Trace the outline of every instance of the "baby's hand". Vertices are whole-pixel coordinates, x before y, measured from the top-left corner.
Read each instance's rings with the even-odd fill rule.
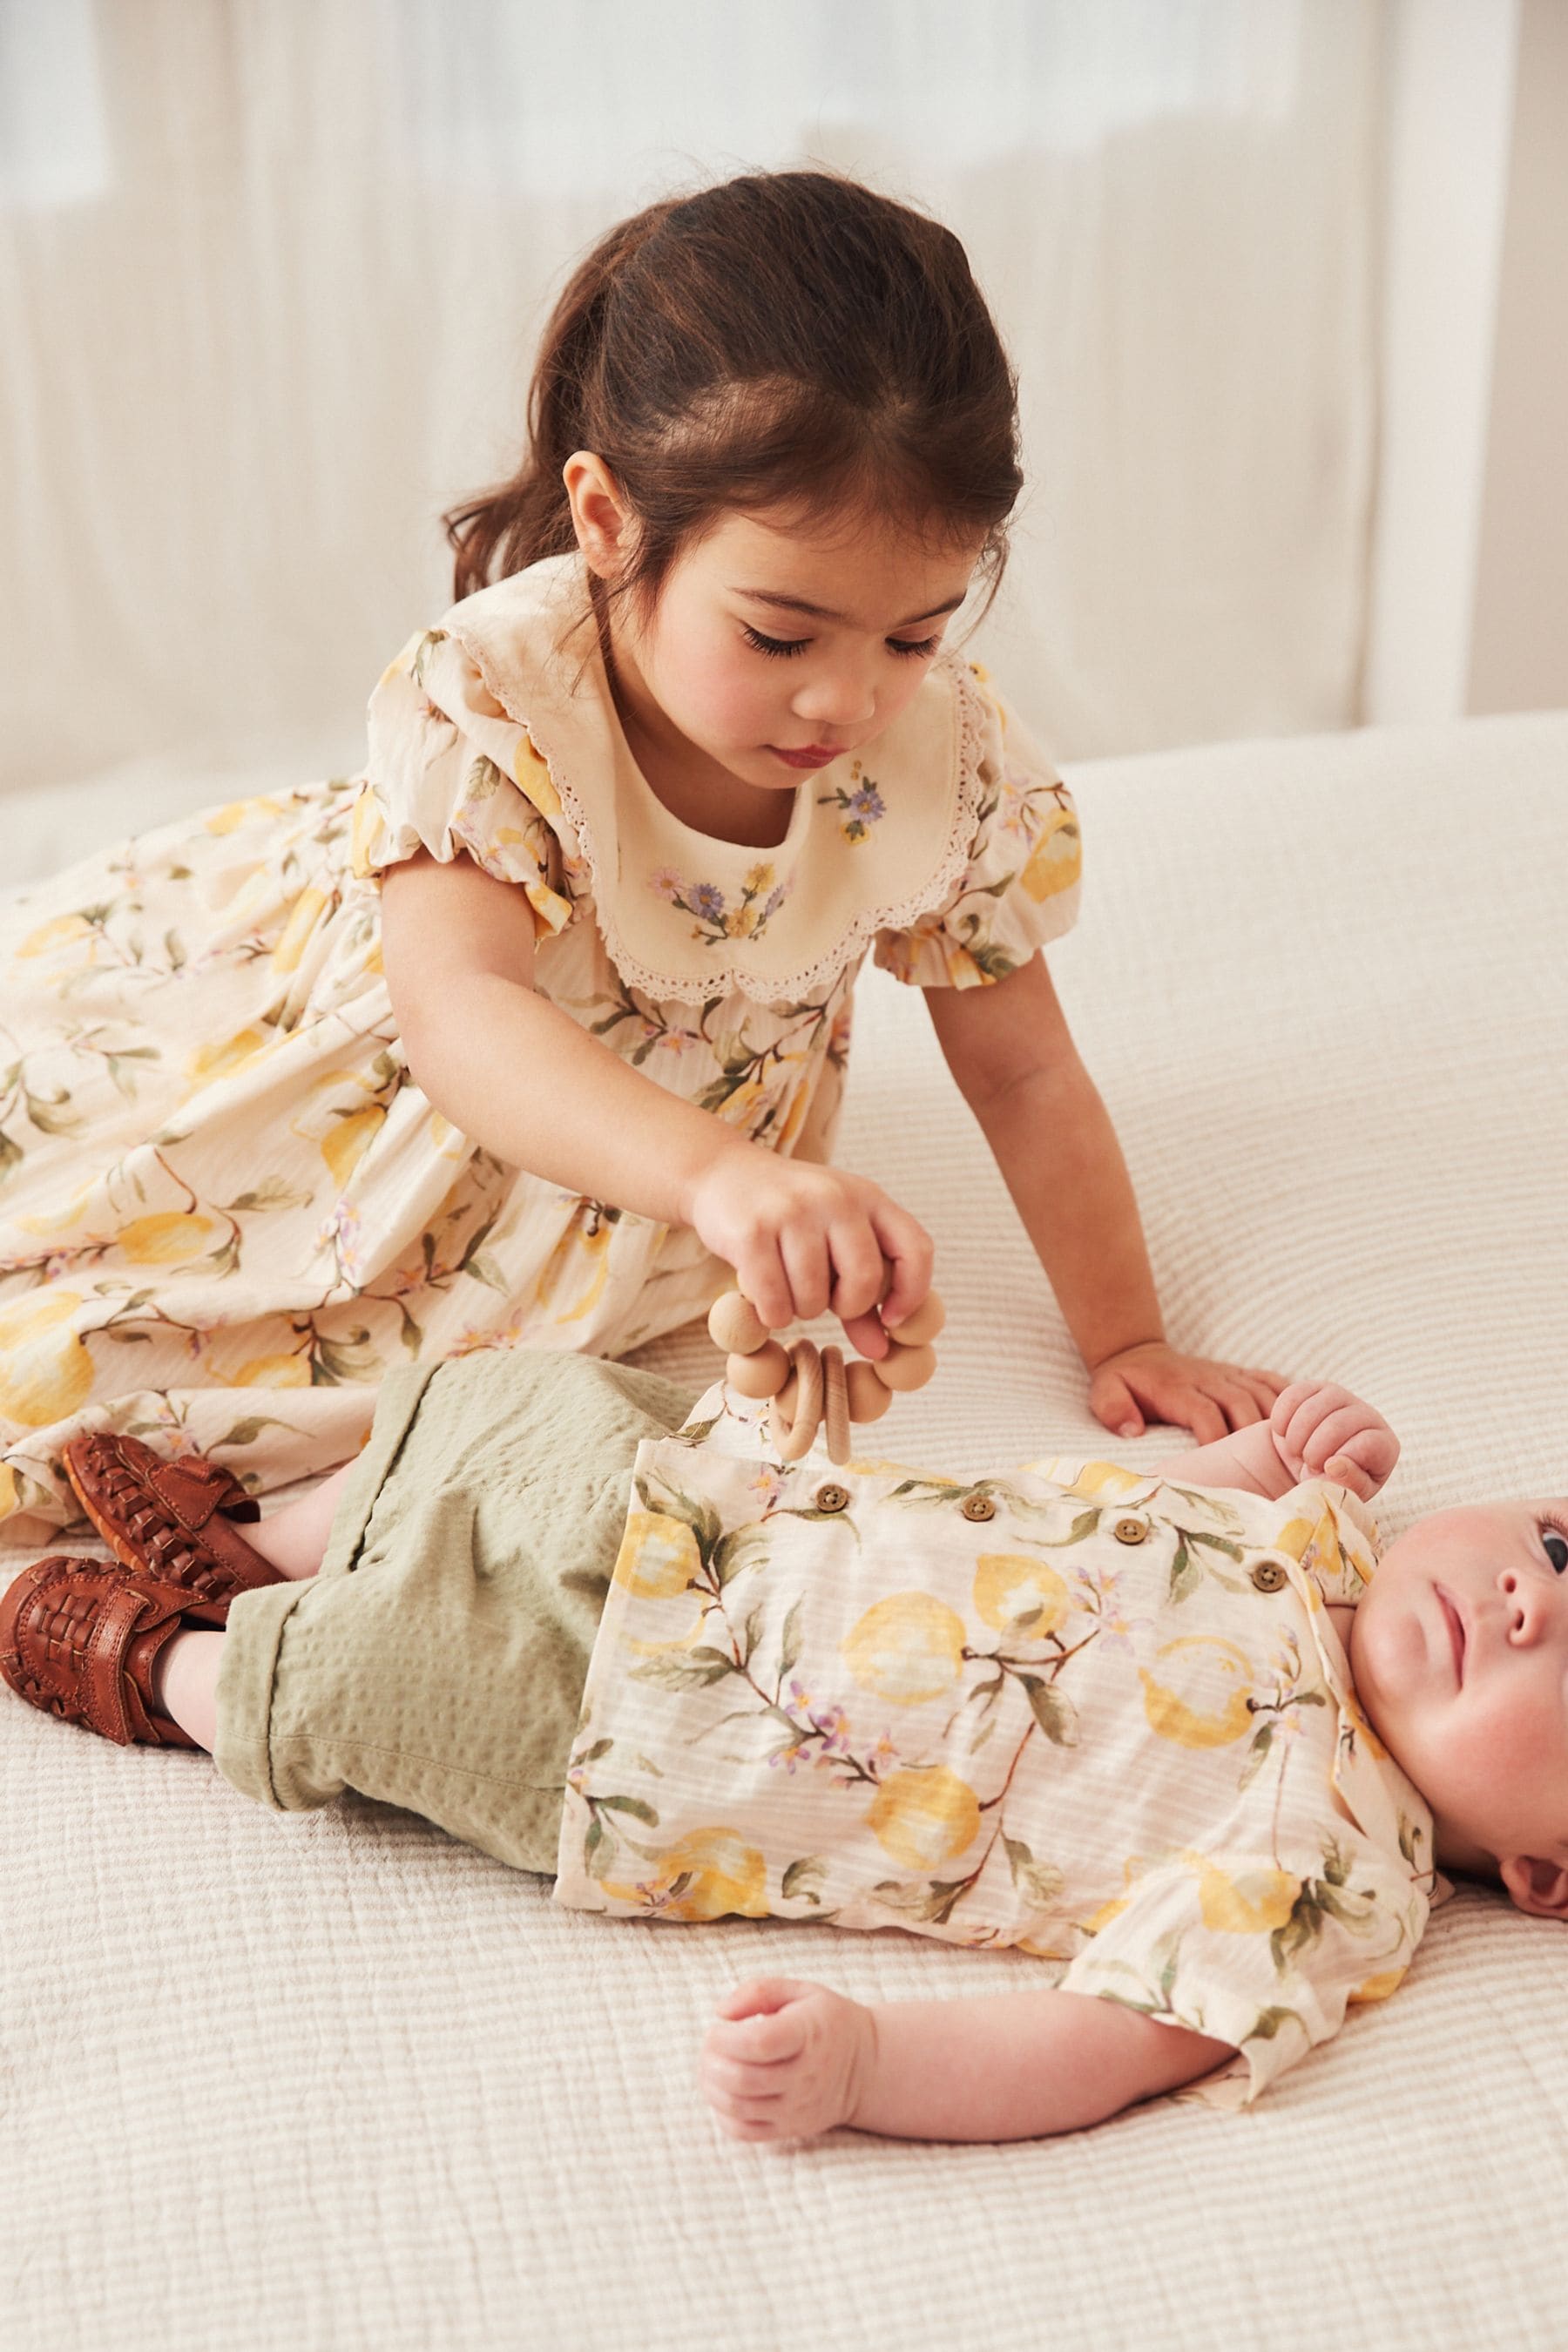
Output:
[[[721,2001],[704,2042],[700,2065],[701,2086],[725,2133],[737,2139],[759,2141],[810,2137],[851,2120],[865,2076],[874,2062],[876,2036],[871,2011],[818,1984],[791,1979],[757,1979],[737,1987]]]
[[[770,1329],[831,1312],[838,1316],[852,1344],[869,1359],[879,1359],[888,1351],[883,1324],[894,1327],[921,1305],[930,1288],[933,1247],[924,1229],[871,1181],[813,1162],[795,1162],[752,1145],[715,1157],[691,1187],[685,1209],[687,1220],[708,1247],[735,1268],[740,1288]]]
[[[1276,1398],[1270,1415],[1270,1429],[1277,1453],[1294,1478],[1325,1476],[1347,1487],[1363,1500],[1370,1500],[1390,1475],[1399,1456],[1399,1443],[1390,1425],[1373,1408],[1340,1385],[1302,1381],[1289,1385]]]

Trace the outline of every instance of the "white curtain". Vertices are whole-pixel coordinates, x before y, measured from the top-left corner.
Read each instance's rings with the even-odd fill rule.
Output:
[[[136,762],[257,755],[353,763],[365,693],[401,641],[449,599],[439,509],[515,464],[531,341],[569,261],[610,222],[658,192],[749,166],[819,160],[930,205],[963,235],[1022,373],[1029,487],[1005,593],[978,644],[1042,734],[1065,755],[1350,723],[1357,713],[1370,485],[1382,8],[1367,0],[0,0],[0,787],[48,786]]]

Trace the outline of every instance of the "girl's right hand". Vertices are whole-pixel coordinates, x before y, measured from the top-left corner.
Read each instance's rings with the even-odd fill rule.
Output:
[[[877,1360],[888,1351],[884,1327],[894,1328],[921,1304],[930,1288],[934,1247],[923,1228],[872,1181],[827,1166],[783,1159],[757,1145],[723,1152],[692,1183],[685,1206],[687,1221],[708,1248],[734,1267],[740,1288],[771,1330],[830,1311],[839,1317],[849,1340],[863,1356]]]

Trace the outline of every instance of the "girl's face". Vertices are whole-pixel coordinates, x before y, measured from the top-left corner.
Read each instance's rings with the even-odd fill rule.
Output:
[[[663,797],[665,783],[746,803],[757,794],[785,794],[837,758],[853,752],[884,730],[915,695],[970,584],[984,541],[934,541],[873,516],[834,527],[765,513],[729,513],[673,563],[651,615],[631,610],[632,601],[612,607],[611,635],[622,713],[633,748]],[[609,572],[579,519],[579,533],[591,565]]]

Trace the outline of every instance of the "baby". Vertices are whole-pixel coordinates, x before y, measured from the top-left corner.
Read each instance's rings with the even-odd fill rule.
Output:
[[[1042,1989],[963,2000],[863,2005],[816,1983],[759,1978],[723,2000],[701,2054],[702,2087],[726,2131],[759,2142],[851,2127],[917,2137],[995,2140],[1070,2130],[1228,2066],[1249,2095],[1403,1977],[1447,1867],[1498,1879],[1522,1910],[1568,1915],[1568,1506],[1504,1502],[1428,1517],[1383,1551],[1363,1508],[1398,1457],[1388,1424],[1342,1387],[1296,1383],[1267,1421],[1139,1475],[1104,1463],[1039,1463],[964,1482],[879,1461],[781,1463],[760,1408],[720,1386],[695,1408],[670,1383],[613,1363],[517,1349],[409,1367],[385,1382],[363,1454],[310,1497],[240,1535],[256,1508],[225,1471],[101,1433],[75,1442],[72,1483],[121,1564],[45,1559],[0,1598],[0,1672],[31,1703],[122,1742],[206,1747],[237,1789],[289,1811],[353,1790],[413,1810],[512,1865],[555,1874],[560,1901],[665,1922],[772,1916],[1023,1949],[1042,1962]]]

